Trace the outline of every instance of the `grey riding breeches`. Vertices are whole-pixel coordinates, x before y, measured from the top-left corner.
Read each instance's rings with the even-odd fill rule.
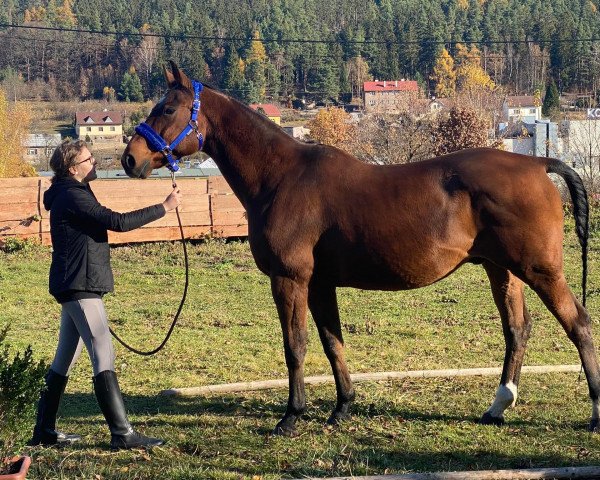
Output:
[[[79,357],[84,344],[85,345],[92,363],[94,376],[105,370],[114,371],[114,351],[106,313],[102,299],[95,298],[70,301],[62,304],[61,322],[57,350],[51,368],[60,375],[67,376]]]

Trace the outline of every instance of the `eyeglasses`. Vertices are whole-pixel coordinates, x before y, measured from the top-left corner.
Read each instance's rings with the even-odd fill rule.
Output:
[[[76,166],[84,163],[89,161],[91,164],[95,164],[96,162],[96,161],[93,155],[92,155],[87,158],[81,161],[74,164],[72,165],[75,166]]]

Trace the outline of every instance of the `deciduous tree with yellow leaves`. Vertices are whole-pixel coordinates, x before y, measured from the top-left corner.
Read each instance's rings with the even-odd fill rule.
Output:
[[[456,89],[456,80],[457,76],[454,67],[454,61],[448,51],[444,48],[438,57],[434,66],[432,79],[436,82],[435,91],[436,96],[444,98],[454,96]]]
[[[35,169],[23,159],[23,140],[29,129],[30,121],[30,114],[25,104],[19,102],[9,103],[5,91],[0,88],[0,178],[31,176],[36,176]]]
[[[343,149],[347,149],[347,144],[351,139],[354,133],[354,127],[350,122],[350,117],[343,109],[334,107],[321,109],[313,119],[307,125],[310,130],[310,137],[316,141],[327,145],[331,145]]]

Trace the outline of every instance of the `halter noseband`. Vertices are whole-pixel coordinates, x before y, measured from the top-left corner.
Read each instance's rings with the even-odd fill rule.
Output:
[[[149,125],[144,122],[135,127],[135,132],[144,138],[152,149],[161,152],[167,161],[166,167],[173,173],[179,170],[177,163],[180,160],[173,157],[173,151],[183,139],[194,130],[199,142],[199,150],[201,150],[203,145],[203,136],[198,129],[197,118],[200,107],[200,94],[204,85],[193,79],[192,83],[194,91],[194,99],[191,112],[191,119],[183,130],[173,141],[170,145]]]

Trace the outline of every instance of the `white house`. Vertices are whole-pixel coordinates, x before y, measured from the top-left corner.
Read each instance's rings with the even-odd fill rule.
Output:
[[[507,96],[504,101],[502,108],[503,120],[509,123],[515,123],[519,121],[532,124],[541,119],[542,115],[541,111],[542,109],[541,105],[535,105],[540,102],[533,96]]]

